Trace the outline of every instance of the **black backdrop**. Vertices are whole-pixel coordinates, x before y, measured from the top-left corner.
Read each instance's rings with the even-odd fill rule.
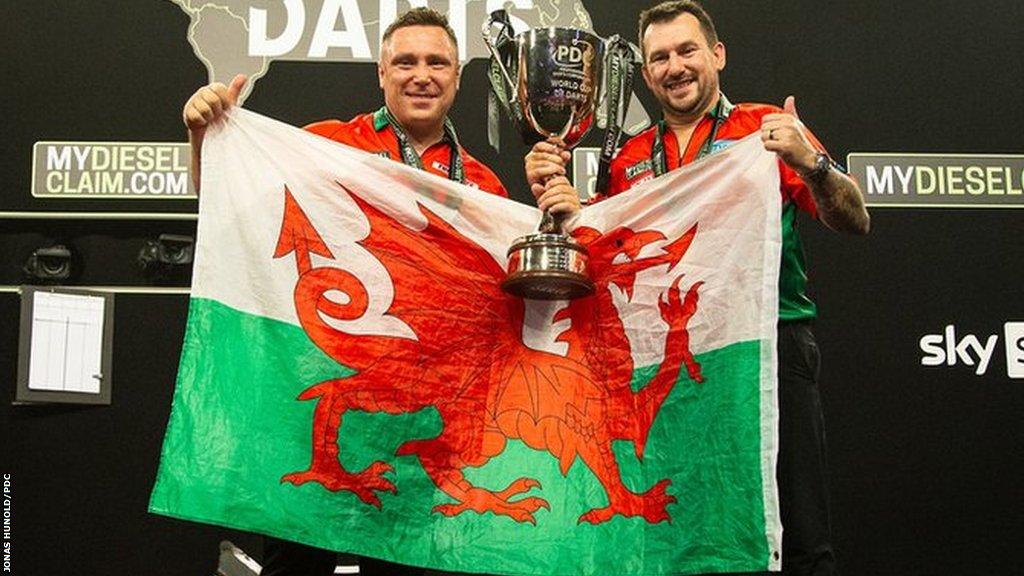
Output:
[[[814,293],[822,311],[817,328],[824,359],[823,388],[831,453],[836,539],[844,573],[874,575],[1019,574],[1019,536],[1024,533],[1024,425],[1024,380],[1008,377],[1002,333],[1004,322],[1024,322],[1024,246],[1021,210],[886,209],[872,210],[873,232],[866,238],[840,237],[811,222],[802,222]],[[839,158],[852,151],[895,152],[1021,153],[1024,146],[1024,5],[1017,2],[762,1],[708,1],[729,52],[723,86],[733,101],[780,102],[794,93],[803,119]],[[35,199],[29,193],[34,141],[184,141],[180,105],[208,76],[186,39],[189,17],[172,1],[37,1],[0,5],[4,121],[0,179],[0,286],[22,283],[21,266],[32,249],[48,241],[65,241],[81,250],[83,265],[77,284],[146,284],[131,262],[144,238],[163,232],[188,233],[192,222],[20,219],[23,211],[195,212],[195,201],[63,201]],[[13,477],[14,574],[201,574],[213,571],[217,540],[227,537],[256,552],[259,543],[252,536],[150,516],[145,512],[170,403],[187,304],[184,295],[120,295],[117,300],[113,405],[99,408],[11,406],[16,371],[18,296],[0,292],[0,414],[4,420],[0,469]],[[259,82],[246,107],[297,125],[330,116],[345,118],[380,105],[373,65],[278,61]],[[522,148],[506,126],[501,156],[486,147],[483,61],[468,62],[453,116],[465,145],[498,172],[518,199],[526,198],[521,169]],[[921,366],[920,337],[940,333],[953,324],[958,334],[1000,335],[988,373],[977,376],[972,366]],[[636,13],[645,2],[584,1],[599,34],[634,34]],[[643,103],[653,112],[653,101],[640,90]]]

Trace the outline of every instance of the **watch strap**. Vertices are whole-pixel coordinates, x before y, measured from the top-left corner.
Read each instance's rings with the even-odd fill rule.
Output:
[[[819,181],[826,177],[829,172],[838,166],[827,153],[820,151],[816,153],[814,166],[809,170],[798,173],[801,178],[808,182],[812,182]]]

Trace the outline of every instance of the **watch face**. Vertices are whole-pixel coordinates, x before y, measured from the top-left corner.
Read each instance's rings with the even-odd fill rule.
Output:
[[[817,172],[823,172],[827,170],[831,167],[831,161],[828,155],[824,153],[820,152],[816,156],[814,171]]]
[[[830,157],[825,152],[818,152],[815,157],[814,167],[801,175],[802,178],[807,179],[816,180],[825,176],[832,167],[832,162]]]

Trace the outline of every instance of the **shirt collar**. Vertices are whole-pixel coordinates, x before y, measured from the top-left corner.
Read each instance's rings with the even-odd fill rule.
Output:
[[[379,132],[388,126],[389,122],[388,117],[388,112],[385,105],[383,106],[373,113],[373,123],[375,131]]]
[[[728,99],[724,93],[720,92],[718,103],[706,112],[706,117],[713,121],[724,122],[730,115],[736,106]],[[666,131],[664,118],[658,124],[658,134],[662,134]]]
[[[727,98],[725,94],[720,92],[719,102],[707,113],[709,117],[714,120],[723,120],[727,119],[735,107],[735,105]]]
[[[390,113],[386,106],[383,106],[373,113],[373,124],[375,131],[379,132],[385,129],[390,124],[389,115],[392,119],[394,115]],[[445,129],[441,141],[450,144],[458,145],[458,140],[455,134],[454,127],[448,118],[445,118]],[[396,124],[397,126],[397,119],[395,119]]]

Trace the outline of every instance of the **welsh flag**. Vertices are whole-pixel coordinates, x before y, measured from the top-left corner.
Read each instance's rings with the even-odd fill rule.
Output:
[[[775,344],[780,207],[777,161],[754,136],[697,163],[582,211],[571,232],[588,250],[595,295],[570,302],[522,301],[500,291],[510,244],[537,227],[540,211],[338,144],[238,108],[205,138],[197,251],[188,323],[174,400],[150,511],[168,516],[253,531],[325,548],[440,569],[488,574],[681,574],[779,569],[781,536],[774,474],[776,453]]]

